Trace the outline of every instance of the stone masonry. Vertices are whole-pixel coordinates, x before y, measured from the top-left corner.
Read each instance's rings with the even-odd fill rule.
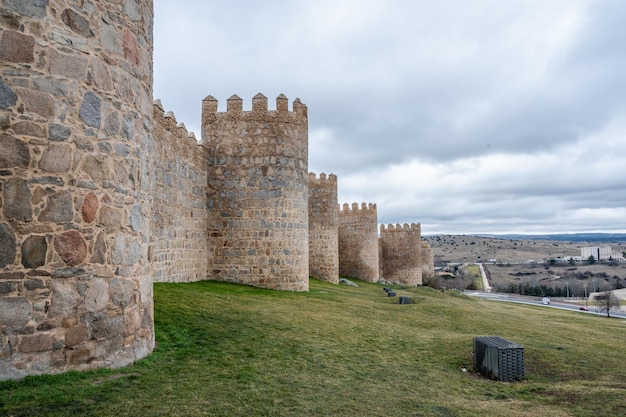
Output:
[[[227,112],[218,112],[218,101],[210,96],[203,100],[202,117],[202,144],[208,148],[208,173],[207,206],[209,213],[208,233],[211,238],[209,242],[208,273],[211,279],[240,283],[282,290],[308,291],[309,263],[308,236],[308,123],[306,106],[296,99],[293,104],[293,112],[288,111],[288,98],[281,94],[276,100],[276,110],[268,110],[268,99],[260,93],[252,99],[252,111],[243,111],[242,99],[235,95],[227,99]]]
[[[17,378],[31,374],[60,372],[65,370],[123,366],[149,354],[154,347],[152,280],[152,267],[148,260],[148,245],[150,237],[152,144],[152,1],[0,0],[0,379]]]
[[[208,241],[207,234],[208,226],[207,195],[207,149],[197,141],[193,133],[189,133],[183,123],[177,123],[174,114],[170,112],[165,113],[160,101],[156,100],[153,108],[154,148],[153,196],[150,253],[154,267],[154,282],[189,282],[207,279],[207,258],[211,256],[208,250]]]
[[[149,354],[154,346],[152,282],[185,282],[213,279],[281,290],[307,291],[309,274],[337,284],[339,275],[375,282],[380,277],[379,265],[385,266],[385,252],[379,257],[376,204],[337,207],[337,176],[308,174],[308,108],[296,98],[290,112],[288,100],[282,93],[276,100],[276,110],[268,110],[268,99],[260,93],[253,98],[251,111],[243,111],[243,100],[234,95],[226,101],[226,112],[218,112],[218,101],[210,96],[202,101],[202,139],[200,143],[152,95],[152,0],[0,0],[0,381],[28,375],[126,365]],[[422,241],[419,261],[423,271],[432,270],[432,252]],[[406,248],[397,248],[414,254],[415,239],[410,239]]]
[[[379,241],[382,255],[383,262],[381,262],[382,276],[386,281],[413,286],[422,285],[422,258],[421,254],[422,246],[420,224],[412,224],[380,226],[380,237]]]
[[[338,218],[339,210],[337,199],[337,177],[332,173],[328,177],[323,172],[317,179],[315,173],[308,173],[309,201],[309,275],[318,279],[338,284],[339,276]]]
[[[346,202],[339,212],[338,242],[339,250],[339,276],[357,278],[365,281],[376,282],[379,278],[379,259],[377,221],[377,209],[376,204],[362,204],[361,209],[356,202],[350,207]]]

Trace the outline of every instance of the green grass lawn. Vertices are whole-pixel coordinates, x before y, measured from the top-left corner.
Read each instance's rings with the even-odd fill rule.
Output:
[[[157,347],[152,355],[128,368],[25,378],[19,381],[0,382],[0,416],[434,416],[626,416],[626,321],[552,309],[471,299],[454,292],[444,293],[427,288],[398,289],[398,295],[410,295],[415,303],[408,305],[393,304],[398,300],[386,297],[381,285],[359,282],[360,287],[339,286],[312,280],[310,293],[279,292],[215,282],[155,285],[155,319]],[[510,384],[485,379],[472,372],[472,340],[476,335],[498,335],[525,346],[526,380]]]

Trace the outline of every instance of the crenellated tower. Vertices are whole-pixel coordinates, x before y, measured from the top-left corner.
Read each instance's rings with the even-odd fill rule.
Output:
[[[379,267],[377,221],[377,209],[376,204],[371,204],[362,203],[361,207],[355,202],[351,207],[346,202],[338,213],[339,225],[338,229],[339,255],[339,275],[376,283],[379,278]]]
[[[288,111],[288,100],[282,93],[276,100],[276,110],[268,110],[268,99],[259,93],[252,100],[252,110],[244,112],[242,99],[235,95],[228,98],[226,112],[218,112],[218,101],[210,95],[203,100],[202,115],[202,143],[208,151],[208,231],[209,237],[208,276],[212,279],[283,290],[308,291],[309,258],[308,253],[308,130],[307,107],[297,99],[293,102],[293,111]]]
[[[318,179],[315,173],[308,173],[309,200],[308,204],[309,222],[309,273],[312,277],[337,284],[339,279],[338,225],[337,179],[336,175],[321,173]]]
[[[410,224],[394,225],[392,224],[380,226],[380,244],[382,260],[382,276],[386,281],[413,286],[422,285],[422,261],[421,252],[422,248],[421,233],[421,225],[414,223]]]

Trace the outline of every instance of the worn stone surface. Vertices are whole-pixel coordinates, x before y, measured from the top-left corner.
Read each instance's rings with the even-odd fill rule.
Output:
[[[32,210],[30,202],[31,198],[30,190],[25,179],[17,178],[11,178],[4,184],[3,195],[3,213],[7,218],[16,220],[29,222],[32,221]]]
[[[32,315],[32,306],[26,297],[11,297],[13,298],[0,297],[0,326],[23,326],[28,323]]]
[[[98,207],[98,198],[93,192],[89,192],[85,197],[82,204],[81,211],[83,219],[86,223],[92,223],[95,219]]]
[[[84,97],[80,108],[79,115],[82,120],[89,126],[99,128],[101,121],[101,101],[97,94],[91,92],[87,92]]]
[[[42,18],[46,17],[47,13],[48,0],[5,0],[4,5],[7,9],[22,15],[41,19]]]
[[[0,61],[20,63],[30,63],[34,62],[34,49],[35,41],[34,37],[25,35],[19,32],[7,30],[2,33],[2,37],[0,39]]]
[[[22,265],[26,268],[36,268],[44,265],[46,260],[47,248],[47,242],[45,236],[40,236],[34,235],[28,237],[22,244],[21,253],[22,261],[21,259]]]
[[[47,198],[47,202],[45,207],[39,217],[39,221],[50,222],[55,222],[59,223],[72,221],[74,216],[72,201],[72,195],[70,191],[62,191],[51,195]]]
[[[90,175],[92,179],[99,180],[108,180],[112,179],[111,166],[107,162],[107,160],[101,157],[97,157],[92,155],[88,155],[85,159],[83,170]]]
[[[54,247],[56,251],[66,264],[74,266],[80,264],[85,259],[86,253],[86,244],[81,234],[77,231],[69,231],[54,237]]]
[[[109,292],[109,287],[107,282],[105,279],[95,278],[89,282],[87,290],[85,294],[85,308],[90,312],[97,312],[106,309],[110,299]]]
[[[125,219],[122,210],[110,206],[105,205],[104,204],[100,210],[99,219],[99,224],[105,227],[115,229],[119,229],[123,225]]]
[[[21,135],[32,136],[41,138],[45,137],[45,132],[43,127],[36,123],[28,121],[21,121],[13,124],[12,127],[16,135]]]
[[[50,123],[48,129],[49,134],[48,138],[52,141],[64,141],[68,139],[71,134],[71,129],[70,127],[55,123]]]
[[[40,352],[49,351],[53,349],[53,345],[55,340],[53,335],[43,333],[45,334],[38,334],[30,336],[26,336],[22,337],[20,342],[18,346],[18,350],[25,353],[36,352]]]
[[[72,162],[72,149],[70,145],[51,144],[45,151],[39,163],[39,167],[44,171],[56,173],[66,172],[70,169]]]
[[[52,74],[65,76],[73,80],[81,80],[85,78],[87,73],[87,59],[80,55],[67,55],[51,51],[49,55],[49,69]],[[88,101],[90,105],[97,106],[98,115],[99,115],[100,99],[94,93],[88,92],[85,96],[85,100]]]
[[[17,248],[16,238],[15,234],[11,228],[7,223],[0,223],[0,268],[3,268],[14,263],[16,258]]]
[[[6,133],[0,133],[0,169],[16,167],[25,168],[29,166],[30,158],[30,154],[26,143]]]
[[[105,264],[107,260],[106,256],[107,250],[105,239],[105,233],[100,233],[97,237],[94,245],[93,254],[91,260],[92,263],[101,264]]]
[[[125,307],[131,303],[134,298],[135,286],[131,281],[124,279],[114,278],[111,282],[111,301],[115,304],[121,307]]]
[[[17,95],[0,77],[0,108],[5,109],[15,105],[17,102]]]
[[[26,112],[31,112],[48,119],[54,117],[56,108],[54,100],[50,94],[46,92],[21,88],[16,89],[20,98],[23,101]]]
[[[89,21],[82,16],[71,9],[65,9],[62,13],[61,17],[63,22],[67,25],[75,32],[85,37],[93,37],[94,33],[91,29]]]
[[[78,325],[78,326],[68,329],[65,336],[65,346],[69,347],[73,347],[89,339],[89,335],[87,325],[83,324]]]
[[[52,293],[49,311],[50,317],[57,317],[61,318],[75,316],[77,313],[77,309],[81,298],[77,291],[74,283],[69,280],[62,280],[56,279],[51,282]]]

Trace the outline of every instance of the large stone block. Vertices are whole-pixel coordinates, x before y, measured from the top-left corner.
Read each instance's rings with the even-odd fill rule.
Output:
[[[0,78],[0,108],[5,109],[15,105],[17,102],[17,94]]]
[[[88,20],[81,15],[70,9],[65,9],[62,13],[61,17],[63,22],[68,26],[75,32],[85,37],[93,37],[94,35],[93,31],[92,31]]]
[[[29,166],[30,156],[27,145],[22,141],[6,133],[0,133],[0,169],[11,168],[15,167],[26,168]]]
[[[22,243],[22,265],[26,268],[36,268],[44,265],[45,264],[47,249],[47,242],[45,236],[41,236],[33,235],[35,236],[30,236]]]
[[[109,287],[106,280],[99,278],[94,278],[89,282],[87,290],[85,294],[85,308],[90,312],[97,312],[106,309],[110,299],[109,294]]]
[[[34,38],[15,31],[8,30],[4,31],[0,40],[0,61],[20,63],[30,63],[34,62],[34,50],[35,40]]]
[[[33,309],[31,304],[26,297],[16,297],[12,298],[2,297],[0,300],[0,326],[23,326],[27,324],[31,318]]]
[[[44,171],[58,173],[64,173],[69,171],[72,161],[72,149],[70,145],[51,144],[45,151],[39,163],[39,167]]]
[[[56,279],[52,281],[52,294],[49,312],[51,317],[68,317],[76,314],[78,305],[80,301],[80,296],[77,291],[74,283],[68,280],[62,280]]]
[[[31,194],[26,180],[19,178],[11,178],[4,184],[3,195],[4,200],[3,205],[3,211],[5,216],[10,219],[29,222],[32,221]]]
[[[96,214],[98,207],[98,198],[92,191],[85,196],[81,209],[83,220],[87,223],[91,223],[95,220]]]
[[[24,104],[26,111],[31,112],[48,119],[52,119],[54,117],[56,108],[55,103],[51,95],[46,92],[22,88],[17,88],[18,95]]]
[[[86,244],[81,234],[77,231],[72,230],[63,233],[54,237],[54,246],[56,251],[66,264],[73,266],[80,264],[85,258],[87,249]]]
[[[26,336],[22,337],[20,342],[18,346],[18,351],[25,353],[49,351],[53,349],[54,341],[55,343],[54,336],[50,334],[36,334],[38,335]]]
[[[74,215],[72,203],[72,195],[70,191],[61,191],[48,197],[47,203],[45,208],[39,216],[39,221],[60,223],[63,222],[68,222],[73,220]]]
[[[16,241],[16,237],[13,231],[9,225],[5,223],[0,223],[0,268],[3,268],[14,263],[15,262],[17,245]]]
[[[89,126],[92,127],[99,128],[101,123],[101,100],[98,95],[92,92],[87,92],[84,96],[80,109],[79,114],[80,118]]]
[[[7,9],[19,14],[30,17],[41,19],[46,17],[47,13],[48,0],[5,0],[4,5]]]

